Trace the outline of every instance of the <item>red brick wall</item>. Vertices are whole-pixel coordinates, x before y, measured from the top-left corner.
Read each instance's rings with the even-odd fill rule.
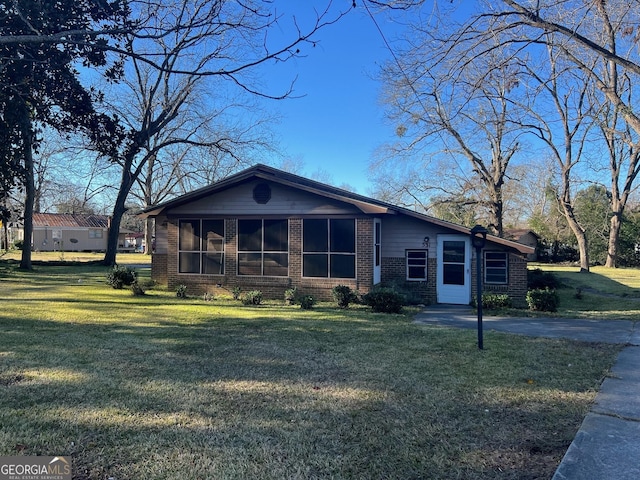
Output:
[[[404,290],[420,297],[422,302],[426,304],[433,304],[437,302],[436,291],[436,267],[437,269],[436,259],[432,258],[428,258],[427,271],[427,281],[418,282],[416,281],[406,281],[406,259],[403,257],[382,257],[382,276],[381,280],[383,285],[396,285],[400,287]]]
[[[506,294],[510,296],[513,307],[522,308],[527,308],[526,298],[527,288],[527,259],[522,255],[514,253],[508,253],[509,260],[508,269],[508,284],[483,284],[483,293]],[[474,256],[472,260],[472,296],[475,297],[477,293],[477,282],[476,278],[477,262],[474,251]]]
[[[289,218],[289,277],[253,277],[237,276],[236,247],[237,223],[235,218],[227,218],[225,222],[225,274],[213,276],[178,274],[178,260],[177,253],[166,254],[164,259],[158,259],[157,269],[152,271],[153,278],[160,283],[166,283],[169,290],[174,290],[180,284],[187,285],[187,294],[198,295],[208,292],[215,295],[230,294],[234,287],[240,287],[244,293],[251,290],[260,290],[265,298],[284,299],[284,291],[295,286],[300,294],[313,295],[316,300],[333,301],[331,289],[337,285],[346,285],[365,294],[370,290],[373,280],[373,247],[372,242],[373,218],[356,218],[357,245],[356,268],[357,279],[302,278],[302,218]],[[177,252],[178,240],[178,219],[168,219],[167,226],[168,252]],[[163,262],[165,281],[161,280],[163,276]]]

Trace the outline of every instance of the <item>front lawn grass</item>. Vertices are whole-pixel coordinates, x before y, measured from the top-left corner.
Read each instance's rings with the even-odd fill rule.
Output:
[[[520,479],[551,478],[589,408],[620,347],[616,346],[530,338],[486,331],[487,350],[477,350],[474,331],[416,325],[408,315],[374,314],[362,306],[344,310],[325,304],[308,311],[278,302],[249,307],[228,299],[178,299],[173,291],[152,290],[137,298],[127,290],[113,290],[105,284],[106,268],[97,266],[37,266],[34,272],[20,272],[14,265],[0,262],[0,280],[4,297],[0,317],[0,455],[68,455],[73,459],[74,479],[345,479]]]
[[[640,317],[640,269],[630,268],[619,268],[615,269],[598,266],[592,267],[588,273],[580,272],[579,268],[574,266],[545,264],[533,264],[528,268],[539,268],[553,273],[561,281],[561,286],[557,291],[561,300],[558,311],[553,313],[520,311],[525,315],[532,316],[546,316],[550,315],[567,318],[589,318],[611,320],[626,320],[637,321]],[[518,316],[518,311],[500,312]]]

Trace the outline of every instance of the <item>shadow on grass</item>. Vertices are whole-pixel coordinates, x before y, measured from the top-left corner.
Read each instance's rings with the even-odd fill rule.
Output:
[[[270,305],[251,307],[189,299],[184,302],[165,292],[138,298],[106,287],[78,288],[57,284],[40,297],[18,295],[20,280],[12,289],[15,295],[0,314],[0,454],[69,455],[74,459],[74,479],[103,478],[135,479],[258,478],[550,478],[575,433],[616,353],[618,347],[529,338],[486,332],[486,350],[479,352],[475,345],[475,331],[417,327],[409,316],[373,314],[364,308],[345,311],[322,307],[303,312],[300,308]]]

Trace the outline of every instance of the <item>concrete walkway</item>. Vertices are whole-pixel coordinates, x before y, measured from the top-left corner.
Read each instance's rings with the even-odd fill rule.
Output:
[[[619,355],[609,377],[604,380],[591,411],[586,417],[555,474],[552,480],[623,480],[640,479],[640,324],[637,329],[633,322],[624,320],[618,321],[604,321],[579,319],[573,320],[554,318],[508,318],[483,316],[483,329],[530,336],[573,339],[582,341],[621,344],[625,346]],[[416,322],[428,325],[477,329],[477,313],[468,306],[435,305],[426,308],[416,316]]]

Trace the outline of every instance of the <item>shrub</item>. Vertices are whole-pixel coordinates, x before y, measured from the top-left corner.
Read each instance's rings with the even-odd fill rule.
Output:
[[[262,301],[262,296],[263,296],[262,292],[258,290],[253,290],[255,291],[250,291],[246,293],[241,302],[245,305],[260,305]]]
[[[181,284],[176,287],[176,296],[179,298],[186,298],[187,296],[186,292],[187,290],[187,286],[183,284]]]
[[[18,250],[22,250],[24,246],[24,241],[22,240],[16,240],[13,245],[14,245],[14,248]]]
[[[295,287],[285,290],[284,295],[285,304],[290,305],[294,305],[296,302],[298,295],[297,289],[298,288]]]
[[[143,288],[138,282],[137,280],[131,284],[132,292],[134,296],[141,296],[145,295],[145,292]]]
[[[111,271],[107,275],[107,283],[115,289],[121,289],[125,286],[130,286],[134,284],[137,280],[137,274],[134,270],[129,267],[125,266],[121,266],[115,265]]]
[[[506,294],[499,294],[483,293],[482,298],[482,304],[483,308],[489,309],[493,309],[510,308],[512,304],[511,298]],[[473,306],[477,308],[477,300],[474,296],[473,302]]]
[[[239,300],[241,295],[242,291],[241,287],[237,286],[235,286],[232,290],[232,295],[234,300]]]
[[[392,289],[383,287],[374,289],[363,297],[363,302],[372,308],[374,312],[389,313],[401,313],[405,301],[405,297],[401,294]]]
[[[527,270],[527,277],[528,289],[532,290],[549,288],[550,289],[556,289],[560,287],[560,282],[558,278],[551,272],[546,272],[539,268]]]
[[[315,303],[315,301],[314,297],[310,295],[307,295],[300,298],[300,307],[303,309],[307,310],[312,309]]]
[[[348,286],[342,285],[336,285],[332,290],[332,294],[334,299],[337,303],[338,307],[343,308],[348,308],[350,303],[357,301],[357,296],[355,292]]]
[[[427,300],[423,295],[420,290],[422,282],[408,282],[400,280],[394,280],[396,281],[387,282],[383,285],[380,285],[391,289],[401,294],[405,297],[405,305],[423,305],[429,302]]]
[[[214,300],[214,296],[213,294],[209,292],[205,292],[202,297],[205,302],[210,302]]]
[[[526,300],[530,310],[541,311],[555,312],[559,304],[559,297],[556,291],[552,289],[547,288],[543,289],[534,289],[527,292]]]

